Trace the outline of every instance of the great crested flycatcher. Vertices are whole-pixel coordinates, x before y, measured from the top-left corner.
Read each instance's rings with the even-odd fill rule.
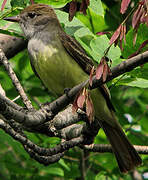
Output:
[[[15,22],[19,22],[20,25],[25,35],[28,40],[28,51],[30,56],[32,68],[39,77],[47,88],[56,95],[60,96],[64,92],[64,88],[68,87],[72,87],[88,79],[90,71],[93,65],[92,61],[86,54],[84,50],[78,42],[64,32],[58,20],[53,8],[47,5],[41,4],[33,4],[24,9],[21,14],[15,17],[9,17],[4,19],[6,20]],[[133,169],[142,163],[141,159],[138,154],[134,148],[128,140],[120,126],[114,113],[109,98],[104,95],[102,87],[91,91],[91,95],[93,102],[95,111],[95,115],[104,131],[109,141],[110,142],[121,172],[126,172]]]

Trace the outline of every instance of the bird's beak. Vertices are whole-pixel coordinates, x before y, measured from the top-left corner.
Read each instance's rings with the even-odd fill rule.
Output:
[[[19,22],[20,20],[20,16],[18,15],[16,16],[15,16],[3,18],[4,20],[14,22]]]

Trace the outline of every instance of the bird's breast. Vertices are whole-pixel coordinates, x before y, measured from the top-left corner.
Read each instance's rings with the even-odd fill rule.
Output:
[[[60,40],[57,42],[53,44],[50,43],[46,45],[41,41],[33,40],[28,44],[28,50],[31,57],[31,61],[33,65],[35,70],[40,78],[43,82],[46,87],[53,93],[57,95],[59,95],[63,94],[65,88],[70,88],[82,82],[88,78],[88,76],[68,53],[62,45],[60,41]]]

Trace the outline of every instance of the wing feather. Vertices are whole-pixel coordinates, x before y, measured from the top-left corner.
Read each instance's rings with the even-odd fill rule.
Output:
[[[85,51],[82,47],[75,39],[68,35],[63,31],[61,32],[60,30],[59,37],[63,45],[66,50],[80,66],[85,72],[89,75],[92,68],[94,64],[91,58],[87,56],[86,52]],[[115,110],[115,109],[112,104],[111,101],[110,97],[108,93],[107,87],[104,85],[100,86],[99,88],[102,93],[102,94],[106,100],[108,106],[110,110],[116,111]]]

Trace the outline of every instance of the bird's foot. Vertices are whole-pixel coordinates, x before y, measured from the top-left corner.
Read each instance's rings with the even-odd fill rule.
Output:
[[[72,88],[65,88],[64,91],[64,95],[65,93],[68,98],[70,96],[68,94],[71,89]]]

